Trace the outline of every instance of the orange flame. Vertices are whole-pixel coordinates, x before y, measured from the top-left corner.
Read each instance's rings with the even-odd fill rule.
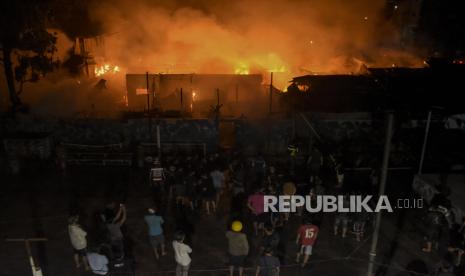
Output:
[[[114,74],[120,72],[120,67],[116,65],[106,64],[100,66],[96,66],[94,70],[95,76],[99,77],[108,73],[110,73]]]
[[[286,65],[283,61],[281,57],[274,53],[267,54],[259,55],[247,57],[244,60],[237,62],[234,68],[234,74],[245,75],[250,74],[251,71],[258,73],[268,72],[283,73],[288,71],[288,67]]]

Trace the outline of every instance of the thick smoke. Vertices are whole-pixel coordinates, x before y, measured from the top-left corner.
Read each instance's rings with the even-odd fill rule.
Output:
[[[266,73],[270,71],[281,72],[276,74],[279,88],[283,88],[288,80],[293,76],[311,73],[345,73],[356,72],[362,62],[372,66],[389,66],[393,64],[410,66],[418,64],[420,60],[401,50],[396,30],[382,18],[385,0],[290,0],[189,1],[139,1],[125,0],[107,1],[103,0],[96,3],[91,13],[103,22],[106,32],[105,38],[106,48],[105,54],[108,61],[119,64],[125,71],[133,73],[148,71],[158,73]]]
[[[105,74],[114,102],[121,100],[125,90],[125,73],[230,73],[263,73],[265,83],[269,83],[269,72],[274,72],[274,85],[280,89],[285,89],[292,77],[313,73],[324,74],[357,73],[362,63],[368,66],[419,66],[423,60],[410,53],[419,52],[403,48],[399,37],[399,31],[383,18],[384,0],[248,0],[226,1],[202,0],[147,0],[143,1],[127,0],[99,0],[90,2],[89,12],[92,19],[102,23],[104,30],[102,43],[93,53],[99,65],[106,63],[119,66],[121,70],[118,74]],[[67,112],[73,115],[84,108],[89,109],[89,102],[82,101],[82,93],[92,93],[92,87],[98,80],[76,79],[59,72],[37,83],[26,85],[23,97],[29,104],[44,103],[43,98],[49,98],[47,108],[35,108],[42,111],[56,112],[49,106],[68,107],[60,109],[59,113]],[[60,34],[57,45],[61,56],[73,44]],[[61,106],[60,102],[68,103]],[[40,97],[45,94],[50,96]]]
[[[61,68],[43,76],[36,82],[25,82],[20,96],[23,102],[28,106],[31,115],[69,117],[85,117],[89,116],[98,117],[107,117],[112,116],[116,113],[117,105],[121,103],[123,95],[122,92],[123,86],[118,84],[116,88],[112,83],[106,84],[104,89],[99,89],[97,84],[100,80],[85,77],[71,76],[66,68]],[[69,56],[69,51],[73,44],[64,33],[56,29],[47,30],[57,38],[57,50],[54,54],[54,59],[61,61],[66,60]],[[2,109],[6,110],[8,106],[8,96],[6,88],[6,82],[4,78],[4,72],[0,70],[0,87],[2,87],[0,105]]]

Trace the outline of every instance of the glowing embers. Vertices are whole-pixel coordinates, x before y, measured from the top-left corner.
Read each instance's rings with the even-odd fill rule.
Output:
[[[96,77],[99,77],[108,73],[115,74],[121,71],[120,70],[119,66],[115,65],[107,64],[103,64],[105,65],[97,66],[95,67],[94,72]]]

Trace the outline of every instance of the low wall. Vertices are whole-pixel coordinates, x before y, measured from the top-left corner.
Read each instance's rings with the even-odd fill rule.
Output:
[[[55,144],[63,142],[64,143],[96,145],[122,143],[129,146],[143,142],[155,142],[156,136],[156,126],[158,125],[160,129],[160,137],[162,142],[181,143],[185,143],[189,142],[215,144],[217,137],[217,131],[214,122],[210,120],[186,120],[182,119],[164,120],[152,120],[152,135],[150,135],[148,119],[136,119],[123,121],[119,120],[88,119],[70,120],[34,119],[36,120],[7,121],[5,127],[5,132],[9,134],[20,133],[49,133]]]

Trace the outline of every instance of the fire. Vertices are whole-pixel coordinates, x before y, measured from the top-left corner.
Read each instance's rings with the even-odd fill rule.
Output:
[[[128,98],[125,94],[123,97],[123,103],[125,107],[128,107],[129,106],[128,99]]]
[[[246,57],[245,60],[236,63],[234,70],[235,74],[244,75],[250,74],[251,71],[255,73],[260,73],[269,72],[280,73],[289,72],[288,68],[279,55],[275,53],[269,53],[267,54],[262,54],[254,56]]]
[[[190,109],[192,113],[194,107],[194,103],[196,99],[196,96],[197,94],[195,90],[193,90],[192,93],[192,100],[190,105]]]
[[[283,73],[287,71],[285,66],[275,66],[277,67],[273,67],[267,71],[271,72],[282,73]]]
[[[114,74],[120,72],[120,67],[116,65],[106,64],[103,65],[95,67],[94,72],[97,77],[101,76],[105,74],[110,73]]]
[[[195,90],[193,91],[192,92],[192,101],[194,102],[196,100],[196,96],[197,94]]]
[[[244,63],[239,63],[235,69],[235,74],[242,75],[247,75],[249,74],[249,70],[248,66]]]

